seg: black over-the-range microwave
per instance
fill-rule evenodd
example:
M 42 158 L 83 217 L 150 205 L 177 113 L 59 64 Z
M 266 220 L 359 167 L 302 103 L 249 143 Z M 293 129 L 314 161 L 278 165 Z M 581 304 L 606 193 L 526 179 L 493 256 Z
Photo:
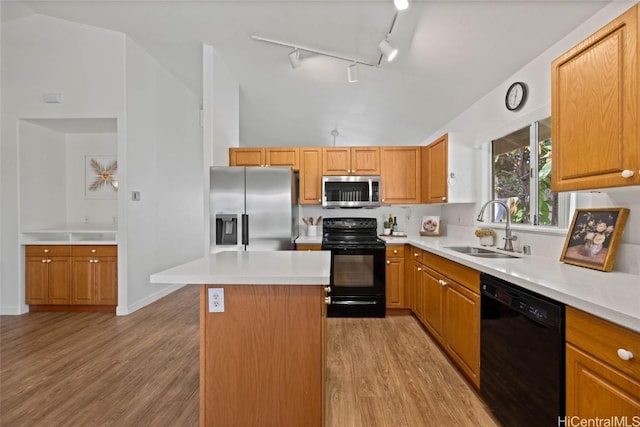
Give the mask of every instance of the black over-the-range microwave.
M 323 176 L 322 181 L 322 206 L 326 208 L 373 208 L 381 206 L 381 180 L 380 176 Z

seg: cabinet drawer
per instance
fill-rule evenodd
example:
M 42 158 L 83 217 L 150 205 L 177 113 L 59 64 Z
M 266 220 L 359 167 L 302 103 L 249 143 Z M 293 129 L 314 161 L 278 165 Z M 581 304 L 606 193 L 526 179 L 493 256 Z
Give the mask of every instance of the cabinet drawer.
M 117 256 L 117 245 L 73 245 L 71 251 L 71 255 L 74 256 L 88 257 L 95 256 L 102 256 L 113 257 Z
M 423 251 L 422 261 L 429 267 L 452 279 L 478 294 L 480 293 L 480 275 L 479 271 L 473 269 L 449 260 L 429 252 Z
M 423 250 L 411 246 L 407 249 L 410 251 L 409 258 L 413 259 L 415 261 L 422 263 L 424 263 L 423 258 Z
M 629 375 L 640 381 L 640 334 L 597 317 L 567 306 L 566 311 L 566 340 L 604 362 Z M 633 358 L 629 360 L 623 360 L 618 355 L 618 349 L 623 349 L 633 353 Z
M 33 256 L 36 257 L 45 256 L 64 257 L 68 257 L 71 252 L 71 246 L 67 245 L 25 245 L 25 256 L 29 257 Z
M 386 256 L 387 258 L 398 257 L 404 257 L 404 245 L 388 245 L 390 246 L 386 246 Z

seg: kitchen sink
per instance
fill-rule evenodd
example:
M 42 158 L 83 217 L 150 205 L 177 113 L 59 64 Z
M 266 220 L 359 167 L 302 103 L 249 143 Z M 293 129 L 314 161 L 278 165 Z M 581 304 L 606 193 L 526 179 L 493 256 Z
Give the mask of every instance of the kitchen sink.
M 464 254 L 476 257 L 485 258 L 502 258 L 506 259 L 513 258 L 521 258 L 520 256 L 508 254 L 503 252 L 499 252 L 492 250 L 470 246 L 450 246 L 444 248 L 451 250 Z

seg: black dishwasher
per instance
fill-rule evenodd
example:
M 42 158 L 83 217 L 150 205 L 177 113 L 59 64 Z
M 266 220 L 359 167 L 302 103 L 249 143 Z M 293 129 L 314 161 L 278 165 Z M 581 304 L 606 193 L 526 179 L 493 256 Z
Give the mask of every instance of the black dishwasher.
M 495 416 L 505 427 L 518 426 L 557 426 L 559 418 L 565 416 L 564 321 L 564 305 L 543 296 L 524 289 L 496 277 L 481 273 L 481 347 L 480 390 L 483 398 Z

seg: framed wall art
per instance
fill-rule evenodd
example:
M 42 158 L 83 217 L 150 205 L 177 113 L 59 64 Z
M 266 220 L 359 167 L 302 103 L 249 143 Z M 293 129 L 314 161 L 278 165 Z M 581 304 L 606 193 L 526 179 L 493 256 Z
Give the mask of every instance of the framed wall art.
M 420 235 L 425 236 L 441 236 L 441 224 L 439 216 L 423 216 L 420 229 Z
M 118 186 L 117 175 L 117 171 L 118 165 L 116 156 L 94 155 L 85 155 L 85 187 L 84 185 L 85 198 L 104 199 L 112 199 L 117 198 L 117 190 Z
M 620 241 L 630 209 L 622 208 L 597 208 L 595 209 L 576 209 L 566 239 L 560 260 L 566 263 L 608 272 L 612 270 Z

